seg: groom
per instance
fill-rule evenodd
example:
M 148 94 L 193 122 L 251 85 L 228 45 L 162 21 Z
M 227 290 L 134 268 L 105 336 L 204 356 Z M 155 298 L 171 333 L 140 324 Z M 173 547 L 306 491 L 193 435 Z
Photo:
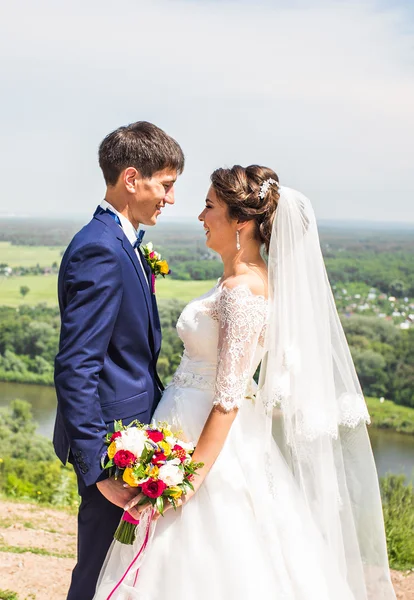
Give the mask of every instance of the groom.
M 135 419 L 148 424 L 161 395 L 162 385 L 155 370 L 161 343 L 161 331 L 155 298 L 150 287 L 151 272 L 139 247 L 140 235 L 137 230 L 140 225 L 154 226 L 165 205 L 174 203 L 174 183 L 184 167 L 184 156 L 178 143 L 152 123 L 138 122 L 110 133 L 99 147 L 99 161 L 107 186 L 105 197 L 92 219 L 72 240 L 63 257 L 59 274 L 58 291 L 61 320 L 60 348 L 55 361 L 55 382 L 58 404 L 54 435 L 55 450 L 62 463 L 71 462 L 77 474 L 81 501 L 78 518 L 78 562 L 73 572 L 68 600 L 92 600 L 98 575 L 126 503 L 137 494 L 132 488 L 124 489 L 121 480 L 108 479 L 100 464 L 100 459 L 105 450 L 104 437 L 115 419 L 121 419 L 125 425 Z

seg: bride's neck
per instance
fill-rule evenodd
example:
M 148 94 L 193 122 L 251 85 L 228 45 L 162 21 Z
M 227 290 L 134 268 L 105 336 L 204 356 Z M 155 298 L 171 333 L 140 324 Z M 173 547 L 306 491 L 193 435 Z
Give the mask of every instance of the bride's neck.
M 260 250 L 255 248 L 246 248 L 239 251 L 233 251 L 221 256 L 224 268 L 223 279 L 247 273 L 251 269 L 265 268 L 265 263 L 260 253 Z

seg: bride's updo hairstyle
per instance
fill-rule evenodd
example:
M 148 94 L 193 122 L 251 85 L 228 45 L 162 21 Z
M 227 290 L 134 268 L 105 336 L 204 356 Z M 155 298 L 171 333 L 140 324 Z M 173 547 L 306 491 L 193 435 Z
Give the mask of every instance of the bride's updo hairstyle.
M 221 168 L 214 171 L 211 177 L 212 186 L 220 201 L 227 205 L 230 218 L 242 222 L 254 220 L 256 225 L 256 238 L 264 245 L 267 253 L 269 249 L 273 221 L 279 198 L 278 186 L 273 183 L 267 186 L 262 191 L 261 187 L 267 180 L 271 179 L 278 182 L 278 176 L 271 168 L 255 165 L 251 165 L 245 168 L 239 165 L 235 165 L 230 169 Z

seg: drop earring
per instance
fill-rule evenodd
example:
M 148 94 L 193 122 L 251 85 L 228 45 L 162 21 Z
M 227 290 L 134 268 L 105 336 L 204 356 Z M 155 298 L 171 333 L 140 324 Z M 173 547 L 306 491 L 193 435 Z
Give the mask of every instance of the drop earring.
M 238 229 L 236 232 L 236 247 L 238 251 L 239 251 L 241 247 L 240 244 L 240 234 Z

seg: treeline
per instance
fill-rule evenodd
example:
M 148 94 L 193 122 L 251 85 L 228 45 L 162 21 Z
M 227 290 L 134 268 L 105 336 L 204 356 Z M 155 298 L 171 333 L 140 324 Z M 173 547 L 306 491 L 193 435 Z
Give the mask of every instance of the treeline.
M 330 251 L 325 253 L 325 263 L 331 284 L 354 282 L 363 282 L 380 291 L 399 298 L 406 296 L 414 297 L 414 267 L 413 252 L 404 251 L 394 252 L 384 252 L 380 253 L 372 251 Z
M 373 225 L 368 229 L 329 226 L 323 225 L 320 229 L 321 244 L 331 284 L 354 282 L 363 282 L 381 292 L 398 297 L 414 297 L 414 229 L 375 229 Z M 169 263 L 172 273 L 172 278 L 183 280 L 207 280 L 219 278 L 222 273 L 222 266 L 218 255 L 206 248 L 205 237 L 201 224 L 194 220 L 180 222 L 162 221 L 154 228 L 146 228 L 144 243 L 150 241 Z M 44 245 L 49 246 L 65 246 L 86 221 L 54 219 L 0 219 L 0 240 L 28 246 Z M 33 265 L 20 273 L 40 274 L 41 270 Z M 52 271 L 56 269 L 56 265 L 49 265 Z
M 391 323 L 374 317 L 353 316 L 348 318 L 343 317 L 342 321 L 358 375 L 365 395 L 379 397 L 383 396 L 392 400 L 398 404 L 414 407 L 414 329 L 404 330 L 397 328 Z
M 359 376 L 365 395 L 378 397 L 383 396 L 403 405 L 414 407 L 414 329 L 402 330 L 385 320 L 369 317 L 353 316 L 348 318 L 343 318 L 343 324 Z M 35 307 L 22 306 L 18 309 L 0 306 L 0 379 L 4 381 L 27 382 L 53 384 L 53 363 L 58 347 L 60 321 L 57 309 L 39 305 Z M 163 345 L 158 364 L 159 374 L 164 382 L 168 382 L 179 364 L 183 349 L 182 343 L 176 332 L 176 323 L 184 304 L 177 300 L 166 300 L 159 303 L 160 318 L 163 332 Z
M 24 305 L 16 309 L 0 305 L 0 380 L 7 381 L 38 383 L 53 385 L 53 378 L 54 358 L 57 352 L 60 328 L 60 320 L 58 308 L 50 308 L 44 305 L 33 307 Z

